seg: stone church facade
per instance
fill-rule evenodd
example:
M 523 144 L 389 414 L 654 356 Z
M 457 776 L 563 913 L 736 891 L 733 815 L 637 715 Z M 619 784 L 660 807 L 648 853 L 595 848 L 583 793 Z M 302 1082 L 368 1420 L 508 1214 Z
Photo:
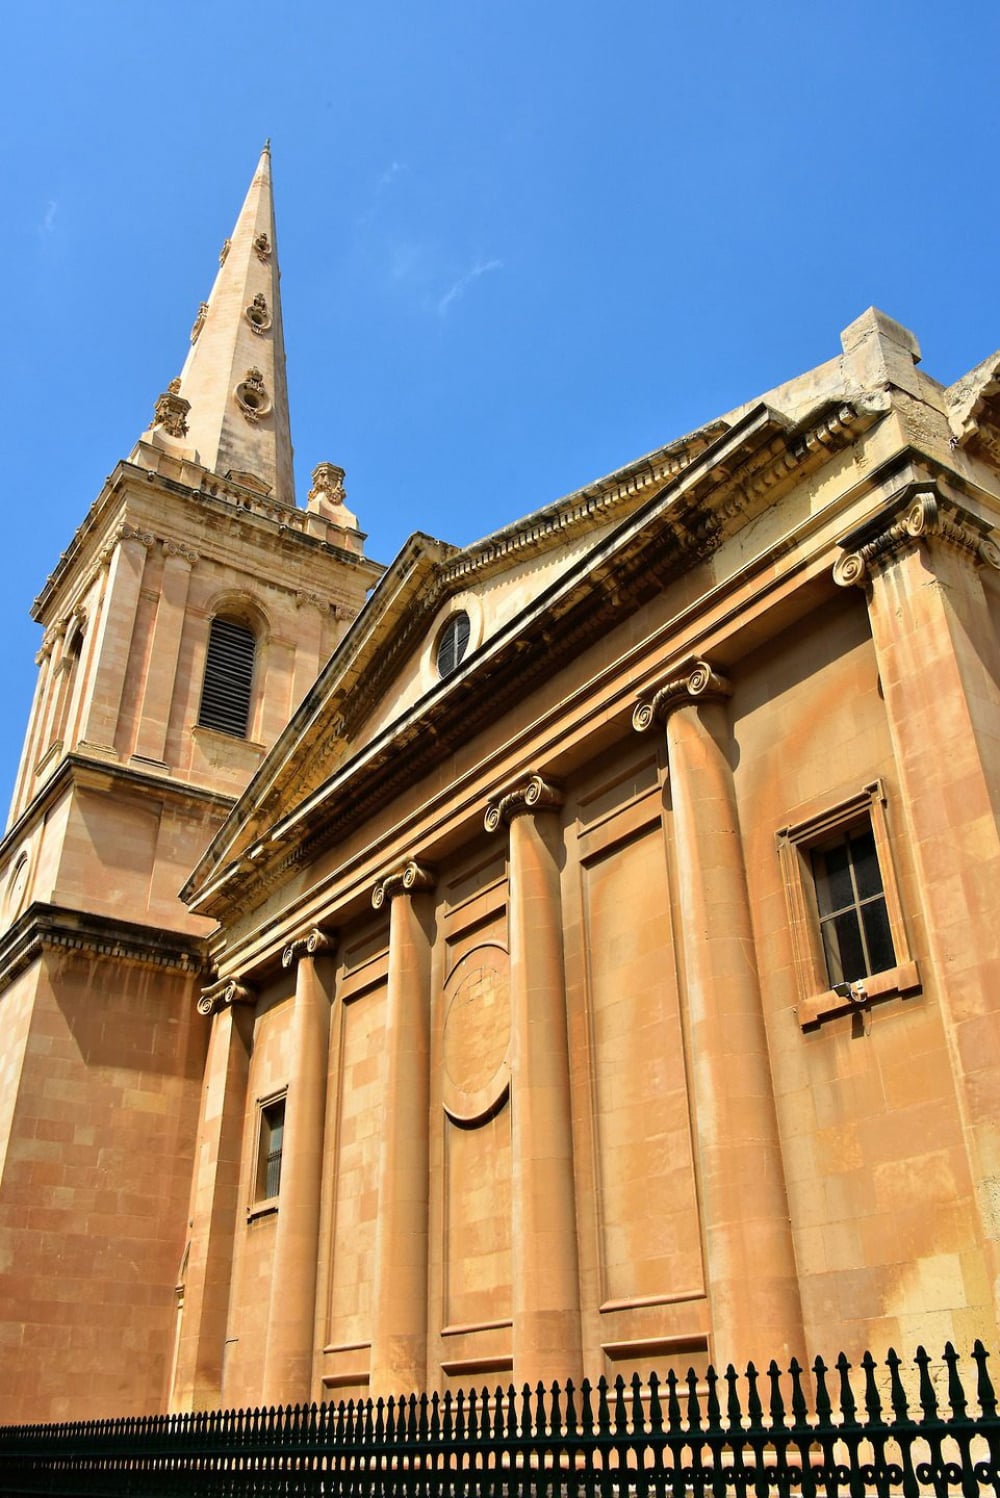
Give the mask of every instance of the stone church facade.
M 1000 354 L 948 389 L 921 370 L 915 336 L 873 308 L 848 327 L 830 361 L 473 545 L 460 549 L 415 533 L 387 569 L 369 560 L 337 466 L 321 462 L 304 508 L 295 505 L 268 152 L 264 153 L 182 368 L 128 459 L 116 466 L 37 600 L 39 679 L 0 867 L 0 1406 L 4 1421 L 256 1404 L 717 1364 L 997 1339 L 1000 1208 L 1000 839 Z

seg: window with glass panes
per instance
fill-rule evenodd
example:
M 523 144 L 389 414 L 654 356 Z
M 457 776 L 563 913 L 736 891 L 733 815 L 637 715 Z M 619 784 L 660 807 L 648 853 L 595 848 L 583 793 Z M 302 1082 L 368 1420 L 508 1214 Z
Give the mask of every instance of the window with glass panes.
M 280 1186 L 285 1110 L 285 1100 L 283 1097 L 261 1107 L 255 1199 L 260 1202 L 278 1196 Z
M 827 975 L 831 985 L 853 981 L 894 967 L 896 960 L 874 835 L 870 824 L 848 829 L 836 839 L 812 850 L 811 861 Z

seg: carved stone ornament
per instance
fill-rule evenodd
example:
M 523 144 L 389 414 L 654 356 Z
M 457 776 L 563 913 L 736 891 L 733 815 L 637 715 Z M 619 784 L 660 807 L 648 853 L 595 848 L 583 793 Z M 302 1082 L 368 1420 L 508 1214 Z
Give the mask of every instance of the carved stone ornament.
M 335 936 L 319 927 L 313 927 L 305 937 L 298 938 L 287 945 L 282 952 L 282 966 L 287 969 L 291 967 L 304 957 L 332 953 L 337 945 Z
M 498 798 L 487 807 L 484 821 L 485 831 L 492 833 L 498 830 L 501 825 L 508 825 L 516 816 L 560 808 L 564 802 L 564 796 L 559 788 L 535 774 L 522 785 Z
M 181 559 L 193 566 L 199 555 L 196 551 L 186 548 L 179 543 L 171 540 L 164 540 L 162 544 L 164 552 L 168 557 Z
M 266 263 L 270 260 L 271 254 L 271 245 L 267 232 L 263 232 L 253 240 L 253 248 L 258 260 L 262 263 Z
M 253 333 L 263 335 L 271 326 L 272 321 L 264 293 L 257 293 L 254 297 L 252 302 L 245 310 L 245 315 Z
M 842 587 L 863 586 L 871 572 L 923 537 L 932 534 L 945 543 L 966 554 L 970 559 L 1000 570 L 1000 548 L 985 524 L 957 506 L 939 499 L 934 493 L 926 491 L 887 517 L 884 527 L 857 549 L 845 552 L 833 566 L 834 582 Z
M 230 238 L 226 238 L 221 247 L 219 254 L 219 263 L 220 267 L 224 264 L 228 256 L 232 243 Z
M 147 549 L 154 544 L 155 538 L 151 532 L 142 531 L 131 525 L 126 521 L 122 521 L 115 531 L 115 541 L 124 541 L 135 540 Z
M 656 723 L 662 723 L 673 709 L 688 703 L 724 700 L 732 694 L 732 688 L 727 679 L 714 671 L 705 660 L 697 660 L 680 674 L 670 678 L 649 698 L 642 699 L 634 710 L 632 720 L 633 728 L 638 732 L 645 732 Z
M 190 410 L 190 403 L 179 395 L 180 379 L 175 377 L 168 386 L 167 391 L 160 395 L 155 404 L 153 427 L 161 427 L 169 436 L 177 438 L 184 437 L 188 433 L 187 415 Z
M 190 335 L 190 341 L 193 345 L 197 340 L 205 321 L 209 306 L 208 302 L 201 302 Z
M 247 370 L 244 380 L 236 388 L 234 394 L 239 407 L 245 419 L 251 424 L 256 424 L 261 417 L 267 415 L 271 408 L 271 401 L 265 388 L 263 375 L 257 366 Z
M 307 496 L 309 500 L 322 497 L 334 504 L 345 504 L 347 492 L 344 484 L 345 470 L 334 464 L 326 462 L 319 464 L 312 473 L 313 486 Z
M 221 1009 L 236 1004 L 254 1003 L 256 999 L 256 993 L 253 988 L 234 979 L 222 979 L 203 989 L 197 1003 L 198 1013 L 208 1016 Z
M 411 858 L 403 868 L 386 876 L 375 885 L 372 892 L 372 904 L 374 909 L 380 910 L 385 902 L 400 894 L 412 895 L 433 888 L 435 880 L 432 871 Z

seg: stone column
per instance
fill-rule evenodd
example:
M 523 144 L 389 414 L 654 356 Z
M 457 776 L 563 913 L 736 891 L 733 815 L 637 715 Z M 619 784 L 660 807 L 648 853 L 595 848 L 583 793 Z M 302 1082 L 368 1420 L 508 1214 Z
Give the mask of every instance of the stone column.
M 412 860 L 402 870 L 379 881 L 371 898 L 375 910 L 390 900 L 390 929 L 385 1040 L 386 1058 L 385 1119 L 380 1146 L 378 1182 L 378 1215 L 375 1244 L 370 1389 L 373 1396 L 408 1393 L 427 1388 L 427 1309 L 429 1174 L 429 1073 L 430 991 L 433 914 L 426 893 L 434 886 L 431 873 Z
M 666 720 L 682 960 L 686 995 L 695 1142 L 712 1325 L 712 1357 L 716 1365 L 758 1363 L 804 1355 L 802 1320 L 732 769 L 728 754 L 731 738 L 725 701 L 731 689 L 705 662 L 698 662 L 637 707 L 632 721 L 639 732 Z
M 153 542 L 153 536 L 124 523 L 119 529 L 110 561 L 110 567 L 92 656 L 88 662 L 84 704 L 79 739 L 79 747 L 115 758 L 115 740 L 147 551 Z
M 312 1397 L 313 1350 L 330 1012 L 330 994 L 320 969 L 333 945 L 329 936 L 315 928 L 307 938 L 293 942 L 283 953 L 283 966 L 297 965 L 289 1048 L 288 1086 L 285 1109 L 283 1147 L 261 1400 L 266 1404 L 305 1402 Z
M 173 1410 L 216 1408 L 223 1397 L 222 1374 L 235 1232 L 239 1202 L 240 1172 L 252 1033 L 254 992 L 234 979 L 224 981 L 205 989 L 198 1004 L 199 1011 L 212 1017 L 192 1187 L 189 1245 L 183 1283 L 183 1313 L 170 1406 Z
M 191 575 L 197 554 L 172 542 L 164 543 L 163 575 L 150 648 L 149 662 L 136 729 L 134 757 L 158 765 L 163 764 Z
M 578 1379 L 582 1363 L 574 1170 L 560 882 L 562 838 L 558 809 L 563 802 L 560 793 L 537 775 L 487 808 L 486 830 L 509 826 L 512 1157 L 513 1376 L 516 1383 Z
M 1000 648 L 981 574 L 984 567 L 1000 571 L 1000 547 L 984 522 L 929 490 L 907 496 L 879 520 L 841 543 L 848 549 L 833 571 L 838 584 L 865 586 L 878 668 L 902 795 L 902 806 L 924 911 L 926 935 L 990 1267 L 995 1312 L 1000 1319 L 1000 1083 L 995 1058 L 1000 1052 L 1000 922 L 997 915 L 1000 862 Z

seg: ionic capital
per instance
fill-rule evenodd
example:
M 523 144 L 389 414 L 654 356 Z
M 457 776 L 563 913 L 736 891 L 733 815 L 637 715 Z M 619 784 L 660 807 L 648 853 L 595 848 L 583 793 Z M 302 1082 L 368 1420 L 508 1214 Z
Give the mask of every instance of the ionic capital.
M 731 696 L 732 688 L 728 680 L 714 671 L 706 661 L 698 660 L 682 673 L 668 679 L 651 697 L 645 696 L 634 709 L 632 720 L 633 728 L 638 732 L 645 732 L 656 723 L 663 723 L 674 708 L 687 704 L 723 700 Z
M 304 957 L 332 953 L 336 947 L 335 935 L 317 926 L 312 928 L 306 935 L 294 940 L 285 947 L 282 954 L 282 966 L 287 969 Z
M 162 540 L 163 550 L 167 558 L 178 559 L 193 567 L 194 563 L 198 560 L 198 552 L 185 547 L 179 543 L 171 540 Z
M 197 1002 L 198 1013 L 208 1016 L 219 1010 L 232 1005 L 253 1003 L 257 999 L 256 991 L 249 985 L 244 984 L 233 978 L 223 978 L 203 989 Z
M 377 910 L 381 909 L 385 902 L 401 894 L 411 895 L 432 889 L 435 882 L 433 872 L 411 858 L 402 869 L 392 872 L 376 883 L 372 892 L 372 907 Z
M 873 570 L 929 534 L 962 553 L 973 563 L 983 563 L 1000 571 L 1000 549 L 986 524 L 962 508 L 928 491 L 909 500 L 886 517 L 880 529 L 869 530 L 862 545 L 848 551 L 855 537 L 849 537 L 839 544 L 846 550 L 833 566 L 833 579 L 840 587 L 863 586 Z
M 138 541 L 146 550 L 154 544 L 155 536 L 150 532 L 143 531 L 124 521 L 116 529 L 113 543 L 133 540 Z
M 560 808 L 564 802 L 564 796 L 559 788 L 543 779 L 541 775 L 534 774 L 522 785 L 505 794 L 489 804 L 486 811 L 484 823 L 487 832 L 496 832 L 501 825 L 508 825 L 516 816 Z

